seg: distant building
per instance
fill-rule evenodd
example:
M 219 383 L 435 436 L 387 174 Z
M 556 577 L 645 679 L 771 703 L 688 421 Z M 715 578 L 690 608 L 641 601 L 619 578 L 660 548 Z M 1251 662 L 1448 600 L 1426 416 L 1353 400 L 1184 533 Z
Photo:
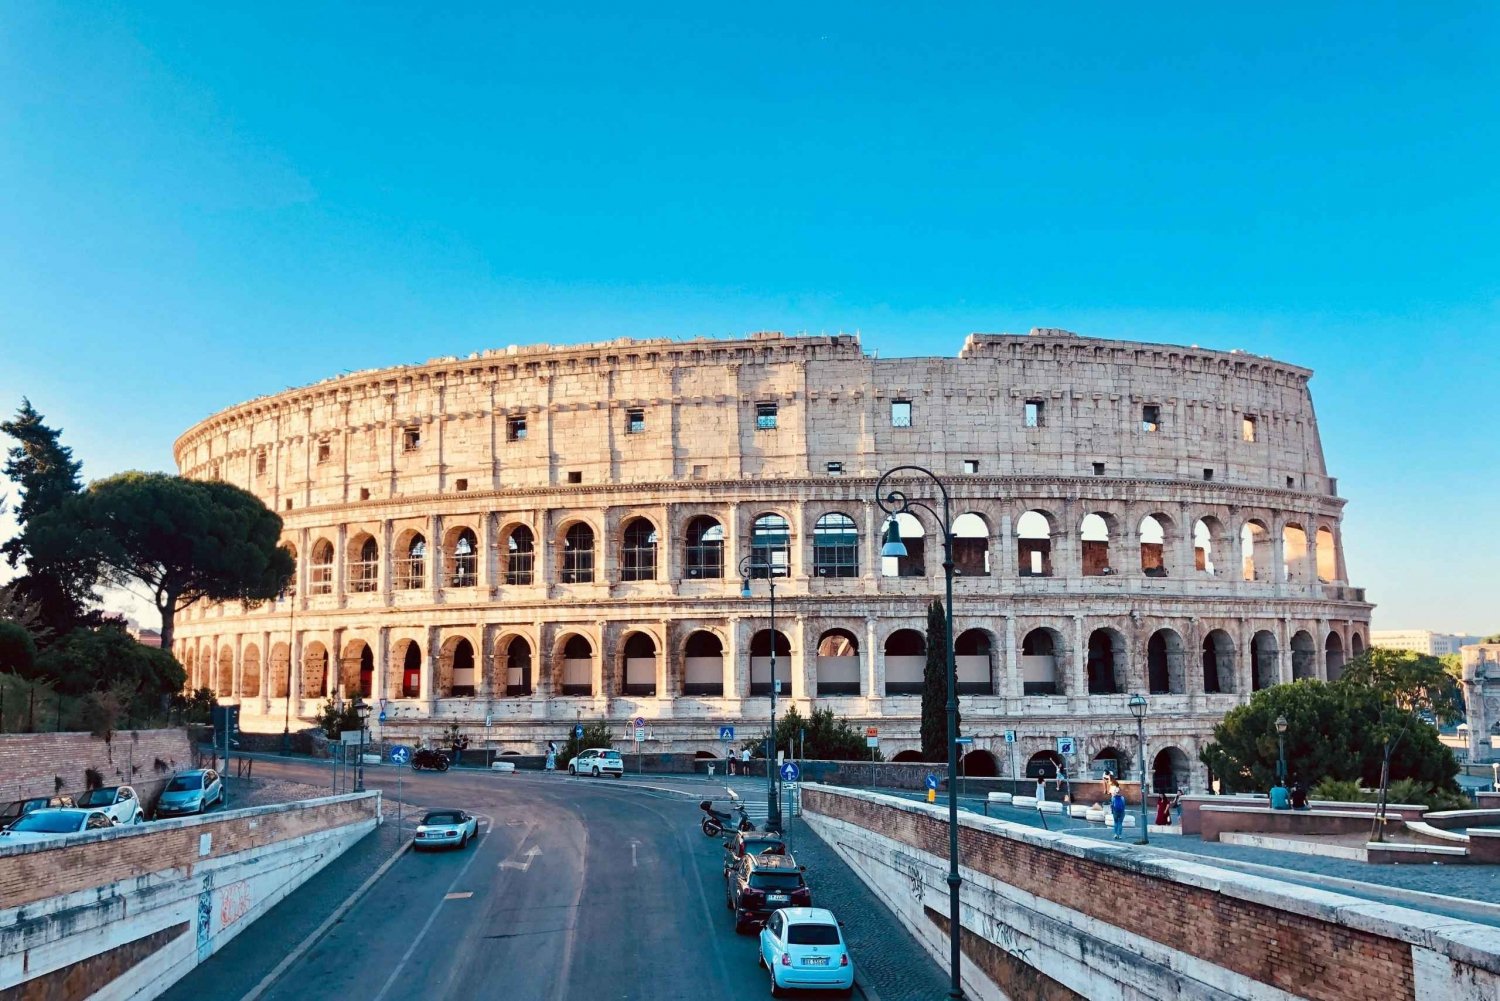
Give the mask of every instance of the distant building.
M 1463 691 L 1467 709 L 1469 761 L 1484 762 L 1500 759 L 1495 738 L 1500 736 L 1500 644 L 1467 645 L 1462 652 L 1463 666 Z
M 155 648 L 160 648 L 162 644 L 160 631 L 142 628 L 133 618 L 126 618 L 126 631 L 142 645 Z
M 1472 635 L 1440 633 L 1429 630 L 1376 630 L 1371 632 L 1371 645 L 1378 648 L 1405 650 L 1436 656 L 1459 653 L 1462 647 L 1480 643 L 1481 637 Z

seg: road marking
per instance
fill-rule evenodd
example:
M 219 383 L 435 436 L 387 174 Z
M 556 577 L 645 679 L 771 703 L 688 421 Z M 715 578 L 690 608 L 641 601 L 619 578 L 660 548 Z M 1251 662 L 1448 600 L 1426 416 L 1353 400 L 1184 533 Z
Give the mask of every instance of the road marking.
M 633 868 L 637 867 L 637 847 L 639 843 L 638 840 L 632 839 L 630 843 L 632 858 L 632 866 Z
M 569 909 L 573 917 L 569 922 L 564 934 L 564 940 L 561 950 L 562 961 L 559 968 L 557 983 L 552 995 L 553 1001 L 567 1001 L 570 977 L 576 946 L 578 914 L 586 881 L 586 866 L 581 868 L 576 882 L 577 888 Z M 588 826 L 582 825 L 580 831 L 583 840 L 578 855 L 579 859 L 584 860 L 588 859 L 589 837 Z
M 467 899 L 472 898 L 474 892 L 470 891 L 464 892 L 450 892 L 445 895 L 443 899 L 448 900 Z
M 536 856 L 542 853 L 540 848 L 534 845 L 524 853 L 525 859 L 524 863 L 513 859 L 502 861 L 498 867 L 504 869 L 517 869 L 524 872 L 529 871 L 533 861 Z

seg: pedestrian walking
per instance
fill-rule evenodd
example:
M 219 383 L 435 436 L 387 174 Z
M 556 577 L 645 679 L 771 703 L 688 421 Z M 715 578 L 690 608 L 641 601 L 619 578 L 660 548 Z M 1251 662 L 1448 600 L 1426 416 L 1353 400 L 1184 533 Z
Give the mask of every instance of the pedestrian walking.
M 1110 805 L 1114 829 L 1114 840 L 1122 840 L 1126 804 L 1121 787 L 1116 782 L 1112 787 Z
M 545 764 L 545 771 L 550 772 L 554 772 L 556 768 L 556 761 L 557 747 L 555 741 L 548 740 Z
M 1159 793 L 1158 799 L 1155 822 L 1158 826 L 1168 826 L 1170 823 L 1170 813 L 1171 805 L 1166 793 Z
M 1045 779 L 1039 775 L 1036 780 L 1035 797 L 1038 803 L 1045 801 L 1046 797 L 1045 788 Z

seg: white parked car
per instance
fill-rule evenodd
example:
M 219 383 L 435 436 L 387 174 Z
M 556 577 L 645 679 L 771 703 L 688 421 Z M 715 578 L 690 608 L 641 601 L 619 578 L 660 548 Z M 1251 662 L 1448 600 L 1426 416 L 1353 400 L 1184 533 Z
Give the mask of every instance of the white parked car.
M 445 847 L 464 848 L 473 840 L 477 838 L 478 828 L 477 818 L 462 811 L 453 809 L 429 810 L 418 825 L 413 843 L 414 850 Z
M 103 810 L 115 824 L 138 824 L 144 822 L 144 813 L 134 789 L 127 785 L 121 785 L 90 790 L 78 798 L 76 804 L 80 808 Z
M 0 833 L 0 846 L 51 840 L 86 831 L 108 829 L 116 825 L 105 811 L 63 808 L 50 808 L 32 811 L 18 820 L 8 829 Z
M 778 996 L 788 989 L 831 989 L 850 994 L 854 984 L 854 966 L 837 920 L 829 910 L 821 908 L 792 907 L 772 911 L 760 935 L 760 965 L 770 971 L 772 996 Z
M 590 775 L 597 778 L 603 775 L 612 775 L 616 778 L 622 778 L 624 771 L 623 757 L 619 751 L 605 748 L 594 748 L 581 751 L 568 765 L 569 773 L 576 775 Z

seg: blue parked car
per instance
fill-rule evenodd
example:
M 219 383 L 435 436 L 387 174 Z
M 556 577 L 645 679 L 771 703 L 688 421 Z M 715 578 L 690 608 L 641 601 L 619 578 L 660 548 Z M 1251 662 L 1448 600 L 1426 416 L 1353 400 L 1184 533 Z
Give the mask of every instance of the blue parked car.
M 772 996 L 778 996 L 788 989 L 830 989 L 849 995 L 854 987 L 854 966 L 837 920 L 827 908 L 791 907 L 773 911 L 760 934 L 760 965 L 770 972 Z

